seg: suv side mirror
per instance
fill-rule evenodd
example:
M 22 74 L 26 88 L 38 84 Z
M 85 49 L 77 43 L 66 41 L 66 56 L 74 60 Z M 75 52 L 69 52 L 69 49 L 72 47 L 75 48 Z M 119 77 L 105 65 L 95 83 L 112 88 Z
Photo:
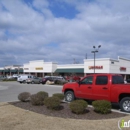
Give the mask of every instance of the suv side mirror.
M 76 82 L 80 85 L 81 83 L 81 81 Z

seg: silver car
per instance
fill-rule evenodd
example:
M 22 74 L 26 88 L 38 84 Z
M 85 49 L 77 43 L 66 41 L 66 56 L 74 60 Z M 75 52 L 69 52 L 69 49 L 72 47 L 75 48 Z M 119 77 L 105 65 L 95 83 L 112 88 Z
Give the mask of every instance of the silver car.
M 38 77 L 32 77 L 34 78 L 30 78 L 26 79 L 26 83 L 28 84 L 32 83 L 30 84 L 40 84 L 42 79 Z

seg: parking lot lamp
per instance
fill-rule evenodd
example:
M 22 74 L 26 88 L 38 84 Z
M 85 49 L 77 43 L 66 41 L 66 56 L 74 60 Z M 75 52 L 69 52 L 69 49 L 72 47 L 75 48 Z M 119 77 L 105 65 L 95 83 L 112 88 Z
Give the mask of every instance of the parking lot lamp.
M 94 75 L 95 73 L 95 52 L 96 54 L 101 46 L 100 44 L 97 49 L 95 48 L 97 47 L 93 46 L 94 50 L 90 52 L 93 53 L 94 53 Z

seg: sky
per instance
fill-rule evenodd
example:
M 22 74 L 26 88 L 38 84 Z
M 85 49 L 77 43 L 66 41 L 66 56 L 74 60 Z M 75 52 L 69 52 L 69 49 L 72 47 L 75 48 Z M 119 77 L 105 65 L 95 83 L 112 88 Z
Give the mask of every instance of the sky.
M 0 0 L 0 67 L 3 67 L 7 65 L 22 65 L 30 61 L 37 60 L 43 60 L 46 62 L 55 62 L 59 64 L 71 64 L 75 63 L 82 64 L 85 58 L 89 59 L 93 59 L 94 55 L 91 51 L 98 50 L 98 53 L 96 53 L 96 58 L 108 58 L 117 59 L 118 56 L 130 59 L 130 0 Z M 99 44 L 102 47 L 98 48 Z M 94 50 L 93 46 L 97 47 Z

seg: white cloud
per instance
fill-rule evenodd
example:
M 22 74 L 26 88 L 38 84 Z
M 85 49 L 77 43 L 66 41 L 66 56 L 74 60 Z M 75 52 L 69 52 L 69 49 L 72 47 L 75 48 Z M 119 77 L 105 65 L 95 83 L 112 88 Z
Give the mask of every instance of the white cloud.
M 27 4 L 22 1 L 11 0 L 0 0 L 0 14 L 1 18 L 0 23 L 0 49 L 1 53 L 0 59 L 1 63 L 0 66 L 7 64 L 17 63 L 22 64 L 31 60 L 42 59 L 46 61 L 54 61 L 60 63 L 73 63 L 74 58 L 78 61 L 82 62 L 85 57 L 86 53 L 87 53 L 88 58 L 93 58 L 93 54 L 91 52 L 93 49 L 93 45 L 97 46 L 101 44 L 102 46 L 98 52 L 97 57 L 102 58 L 106 57 L 115 58 L 119 55 L 124 57 L 129 58 L 129 52 L 130 36 L 129 38 L 130 30 L 130 22 L 129 11 L 130 1 L 126 1 L 116 0 L 99 0 L 91 2 L 84 0 L 78 1 L 80 0 L 63 0 L 74 7 L 79 11 L 75 18 L 71 19 L 63 18 L 65 17 L 59 18 L 54 17 L 53 13 L 49 7 L 49 2 L 46 0 L 34 0 L 33 3 L 29 3 Z M 60 0 L 55 0 L 56 3 Z M 12 61 L 9 59 L 12 58 Z

